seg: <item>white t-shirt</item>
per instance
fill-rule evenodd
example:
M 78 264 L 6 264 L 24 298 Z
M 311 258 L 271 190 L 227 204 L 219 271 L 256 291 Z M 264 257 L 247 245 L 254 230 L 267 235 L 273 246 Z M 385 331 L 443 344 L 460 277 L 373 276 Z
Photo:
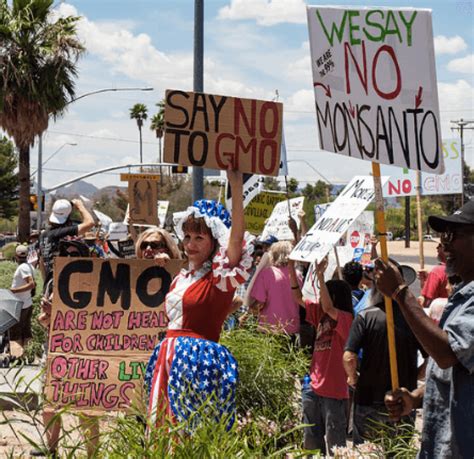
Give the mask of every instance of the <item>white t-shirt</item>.
M 27 263 L 21 263 L 17 268 L 14 274 L 12 283 L 11 288 L 16 288 L 21 287 L 27 284 L 26 278 L 30 277 L 34 277 L 34 270 L 32 266 Z M 19 292 L 14 294 L 19 300 L 23 301 L 23 305 L 22 310 L 32 306 L 31 290 L 27 290 L 29 291 Z

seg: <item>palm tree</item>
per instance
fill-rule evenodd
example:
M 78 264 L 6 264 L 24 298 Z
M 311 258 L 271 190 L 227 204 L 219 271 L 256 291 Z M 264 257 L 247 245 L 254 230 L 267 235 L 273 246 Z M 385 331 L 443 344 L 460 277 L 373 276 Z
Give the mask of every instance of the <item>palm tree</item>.
M 159 110 L 151 119 L 150 129 L 155 131 L 156 136 L 159 140 L 159 163 L 163 162 L 162 161 L 162 139 L 164 132 L 164 128 L 165 124 L 164 115 L 165 101 L 163 100 L 156 104 Z M 162 167 L 160 164 L 160 185 L 163 185 L 162 172 Z
M 146 120 L 148 116 L 147 114 L 148 110 L 147 106 L 145 104 L 137 103 L 130 110 L 130 118 L 136 120 L 139 131 L 140 155 L 140 163 L 143 164 L 142 141 L 142 128 L 144 120 Z
M 19 152 L 19 218 L 18 231 L 20 241 L 27 241 L 30 229 L 29 203 L 30 187 L 30 148 L 34 143 L 35 137 L 40 135 L 47 129 L 50 116 L 55 118 L 63 113 L 67 104 L 74 98 L 77 73 L 77 61 L 84 50 L 77 37 L 76 28 L 79 17 L 73 16 L 58 18 L 52 18 L 53 0 L 0 0 L 0 125 L 13 139 Z

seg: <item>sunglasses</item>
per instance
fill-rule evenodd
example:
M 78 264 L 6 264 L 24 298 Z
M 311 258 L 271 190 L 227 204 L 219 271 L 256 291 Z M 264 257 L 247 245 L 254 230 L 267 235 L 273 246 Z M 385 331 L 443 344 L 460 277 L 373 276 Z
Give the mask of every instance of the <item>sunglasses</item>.
M 448 244 L 454 241 L 457 236 L 462 235 L 473 235 L 474 233 L 474 227 L 468 227 L 464 228 L 449 229 L 446 231 L 441 233 L 440 238 L 441 243 L 444 244 Z
M 148 241 L 144 241 L 140 244 L 140 248 L 142 251 L 147 249 L 149 247 L 153 250 L 166 250 L 168 249 L 167 244 L 163 242 Z

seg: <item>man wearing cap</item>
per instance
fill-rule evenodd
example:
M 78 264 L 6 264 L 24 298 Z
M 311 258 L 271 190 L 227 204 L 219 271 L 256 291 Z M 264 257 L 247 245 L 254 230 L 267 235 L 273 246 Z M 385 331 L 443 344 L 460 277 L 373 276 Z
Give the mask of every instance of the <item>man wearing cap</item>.
M 50 225 L 49 229 L 42 233 L 40 237 L 40 248 L 43 271 L 43 278 L 46 282 L 51 278 L 53 266 L 54 257 L 58 255 L 59 243 L 64 238 L 82 235 L 91 229 L 95 224 L 92 216 L 80 199 L 75 199 L 71 201 L 64 199 L 59 199 L 54 203 L 49 220 Z M 82 223 L 78 224 L 71 222 L 70 217 L 73 206 L 78 210 L 82 218 Z
M 449 217 L 430 216 L 428 220 L 430 227 L 441 234 L 441 240 L 446 256 L 446 271 L 449 276 L 456 274 L 462 279 L 449 298 L 438 327 L 417 304 L 417 300 L 392 265 L 388 265 L 377 259 L 376 266 L 376 283 L 384 294 L 396 300 L 410 327 L 430 357 L 426 372 L 426 386 L 414 390 L 404 387 L 386 396 L 386 404 L 392 418 L 397 419 L 413 408 L 423 407 L 424 421 L 419 458 L 441 458 L 474 458 L 474 201 L 470 201 Z
M 369 300 L 366 308 L 359 312 L 352 323 L 343 358 L 343 363 L 348 379 L 348 385 L 355 389 L 354 402 L 353 437 L 354 444 L 359 444 L 377 435 L 376 431 L 380 429 L 380 424 L 386 424 L 388 420 L 387 411 L 384 405 L 385 393 L 391 389 L 391 381 L 384 298 L 374 285 L 371 290 Z M 417 363 L 418 351 L 421 347 L 405 321 L 403 316 L 395 306 L 394 311 L 394 318 L 395 330 L 397 338 L 396 343 L 397 358 L 400 383 L 412 390 L 417 387 L 417 378 L 418 374 Z M 397 266 L 403 274 L 406 282 L 411 284 L 416 278 L 416 272 L 407 266 Z M 362 350 L 362 357 L 358 374 L 358 354 Z M 414 424 L 414 416 L 407 417 L 405 422 Z M 397 434 L 392 431 L 388 433 Z
M 16 357 L 21 357 L 27 344 L 32 337 L 31 327 L 32 307 L 32 292 L 35 287 L 34 274 L 34 268 L 27 262 L 28 248 L 23 245 L 18 245 L 15 251 L 18 266 L 14 274 L 10 291 L 14 293 L 18 300 L 22 301 L 22 309 L 19 322 L 11 328 L 9 333 L 10 337 L 10 346 L 11 354 Z

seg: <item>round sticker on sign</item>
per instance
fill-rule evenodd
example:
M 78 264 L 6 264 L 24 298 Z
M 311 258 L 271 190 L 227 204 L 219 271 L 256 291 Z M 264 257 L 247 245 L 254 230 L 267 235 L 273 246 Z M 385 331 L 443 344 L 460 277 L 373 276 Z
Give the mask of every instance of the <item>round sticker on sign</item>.
M 352 248 L 356 248 L 358 246 L 360 239 L 360 233 L 357 231 L 353 231 L 350 236 L 350 241 Z

